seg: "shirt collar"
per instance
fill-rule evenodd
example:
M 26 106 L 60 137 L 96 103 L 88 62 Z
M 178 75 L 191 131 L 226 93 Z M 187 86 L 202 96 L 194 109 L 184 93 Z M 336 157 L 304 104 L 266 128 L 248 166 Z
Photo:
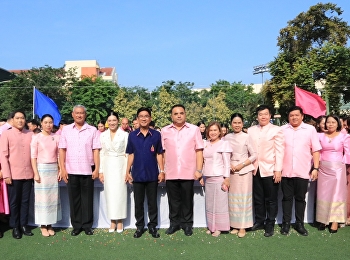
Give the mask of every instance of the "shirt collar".
M 303 122 L 296 128 L 295 128 L 289 123 L 288 122 L 288 127 L 294 130 L 299 130 L 297 129 L 303 128 L 303 129 L 307 128 L 306 124 Z
M 189 123 L 185 122 L 183 126 L 182 125 L 181 129 L 185 127 L 189 128 L 189 126 L 190 128 Z M 173 128 L 177 129 L 175 125 L 173 124 L 175 123 L 173 123 L 169 125 L 169 128 Z
M 137 130 L 134 131 L 137 131 L 136 136 L 139 136 L 141 132 L 139 127 Z M 149 133 L 150 135 L 151 137 L 152 135 L 152 133 L 150 128 L 149 127 L 146 137 Z

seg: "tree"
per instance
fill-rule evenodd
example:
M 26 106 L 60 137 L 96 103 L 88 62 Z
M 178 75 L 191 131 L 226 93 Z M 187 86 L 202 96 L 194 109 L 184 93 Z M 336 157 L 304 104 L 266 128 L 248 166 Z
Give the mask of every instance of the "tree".
M 172 106 L 180 103 L 180 100 L 174 96 L 175 95 L 169 93 L 165 87 L 163 87 L 159 89 L 159 95 L 157 99 L 156 98 L 156 102 L 152 107 L 152 117 L 154 121 L 155 121 L 157 126 L 162 127 L 163 127 L 171 123 L 171 116 L 170 111 Z
M 127 89 L 125 88 L 121 88 L 117 96 L 115 97 L 114 102 L 114 111 L 118 112 L 118 113 L 120 117 L 121 118 L 125 117 L 131 120 L 136 117 L 136 113 L 139 108 L 142 107 L 142 103 L 141 99 L 139 95 L 134 95 L 134 97 L 132 98 L 128 98 Z
M 33 88 L 34 86 L 43 93 L 53 99 L 60 109 L 66 101 L 66 92 L 64 87 L 77 81 L 74 69 L 66 71 L 64 68 L 53 68 L 50 66 L 46 65 L 43 67 L 35 68 L 25 71 L 21 71 L 16 77 L 16 78 L 8 82 L 1 84 L 0 91 L 0 96 L 3 97 L 0 105 L 1 117 L 7 117 L 8 113 L 16 109 L 21 109 L 25 111 L 28 118 L 32 117 L 33 103 Z
M 225 123 L 229 122 L 231 112 L 227 106 L 226 105 L 225 100 L 226 96 L 224 92 L 220 91 L 217 96 L 209 99 L 206 106 L 203 110 L 203 112 L 206 117 L 206 122 L 217 121 L 221 123 Z
M 263 88 L 262 92 L 268 104 L 272 105 L 277 99 L 282 105 L 280 111 L 283 116 L 285 110 L 295 103 L 294 98 L 294 85 L 315 93 L 313 73 L 317 71 L 324 71 L 327 76 L 327 83 L 325 91 L 328 95 L 332 111 L 336 112 L 340 105 L 341 93 L 348 101 L 350 93 L 344 88 L 339 86 L 346 86 L 350 84 L 348 65 L 350 61 L 349 50 L 346 46 L 347 40 L 350 35 L 350 28 L 347 23 L 341 20 L 342 9 L 331 3 L 324 4 L 320 3 L 313 6 L 306 12 L 301 13 L 294 19 L 288 22 L 287 27 L 281 29 L 277 44 L 280 49 L 277 57 L 269 64 L 270 72 L 272 76 L 271 80 L 266 82 Z
M 98 121 L 106 118 L 108 111 L 112 110 L 114 103 L 114 98 L 117 94 L 120 88 L 115 84 L 104 80 L 100 77 L 92 76 L 83 76 L 81 81 L 75 82 L 73 86 L 65 88 L 68 94 L 66 102 L 65 103 L 61 110 L 62 118 L 67 120 L 71 120 L 71 115 L 72 109 L 75 105 L 79 104 L 85 106 L 87 110 L 87 116 L 86 121 L 91 124 L 95 125 Z

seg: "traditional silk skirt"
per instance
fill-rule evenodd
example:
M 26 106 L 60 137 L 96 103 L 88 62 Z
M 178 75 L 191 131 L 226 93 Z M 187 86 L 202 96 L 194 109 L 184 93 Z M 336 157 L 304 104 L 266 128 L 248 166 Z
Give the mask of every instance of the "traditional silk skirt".
M 4 179 L 0 179 L 0 214 L 10 214 L 9 204 L 7 188 L 7 184 L 6 184 Z
M 37 166 L 41 181 L 40 183 L 35 182 L 34 186 L 35 198 L 35 223 L 41 225 L 49 225 L 53 224 L 62 219 L 61 206 L 59 189 L 58 184 L 58 170 L 57 163 L 53 163 L 49 164 L 38 164 Z
M 253 178 L 252 175 L 252 171 L 242 175 L 235 173 L 230 175 L 229 203 L 230 225 L 232 227 L 238 229 L 248 228 L 253 226 L 252 200 L 252 182 Z
M 317 187 L 316 221 L 327 225 L 331 222 L 343 223 L 346 221 L 347 205 L 347 197 L 346 172 L 345 165 L 340 162 L 335 162 L 321 161 L 320 163 L 318 180 Z
M 205 184 L 205 200 L 206 212 L 207 224 L 208 228 L 211 232 L 220 231 L 229 231 L 230 229 L 229 213 L 228 208 L 228 192 L 223 191 L 221 188 L 223 181 L 223 176 L 219 177 L 207 177 Z

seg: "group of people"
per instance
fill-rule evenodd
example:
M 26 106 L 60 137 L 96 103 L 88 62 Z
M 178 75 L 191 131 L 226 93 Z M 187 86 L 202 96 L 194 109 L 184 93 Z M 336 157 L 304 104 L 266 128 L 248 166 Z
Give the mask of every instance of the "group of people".
M 316 128 L 303 122 L 304 116 L 302 108 L 293 105 L 288 111 L 289 123 L 281 127 L 271 124 L 272 110 L 264 104 L 256 109 L 258 124 L 249 128 L 246 134 L 243 130 L 245 120 L 241 114 L 235 112 L 231 117 L 232 133 L 228 133 L 228 126 L 213 122 L 206 126 L 201 122 L 196 126 L 186 122 L 186 109 L 179 103 L 171 108 L 171 124 L 162 128 L 161 132 L 151 128 L 152 114 L 150 109 L 143 107 L 137 110 L 137 116 L 133 122 L 134 130 L 130 129 L 124 118 L 119 128 L 119 115 L 111 110 L 106 121 L 99 122 L 98 130 L 85 122 L 87 112 L 84 106 L 78 105 L 73 108 L 72 115 L 74 122 L 62 128 L 59 134 L 53 134 L 53 117 L 48 114 L 41 118 L 42 130 L 37 136 L 25 128 L 25 114 L 19 110 L 12 113 L 9 122 L 0 128 L 1 195 L 0 200 L 0 213 L 10 214 L 9 223 L 14 238 L 19 239 L 24 235 L 34 235 L 28 227 L 29 199 L 34 181 L 35 207 L 35 223 L 39 225 L 43 236 L 53 236 L 55 232 L 51 225 L 62 219 L 58 181 L 63 180 L 67 185 L 72 229 L 71 236 L 78 236 L 83 230 L 86 235 L 93 235 L 93 202 L 94 180 L 99 179 L 104 186 L 108 217 L 111 221 L 109 232 L 123 232 L 123 220 L 127 218 L 127 183 L 133 186 L 136 225 L 135 238 L 140 238 L 147 229 L 153 238 L 159 238 L 158 225 L 158 205 L 157 200 L 158 184 L 165 181 L 168 200 L 170 225 L 165 232 L 168 236 L 182 229 L 187 237 L 193 235 L 193 214 L 194 180 L 205 186 L 205 204 L 208 234 L 217 237 L 224 231 L 242 238 L 248 229 L 253 231 L 263 229 L 265 237 L 273 236 L 278 209 L 278 193 L 280 185 L 283 193 L 282 203 L 283 219 L 280 234 L 288 235 L 291 227 L 293 200 L 295 207 L 295 219 L 294 230 L 306 237 L 308 233 L 304 226 L 305 198 L 310 181 L 317 180 L 316 218 L 322 231 L 327 225 L 331 233 L 337 233 L 339 223 L 347 223 L 350 217 L 347 211 L 348 193 L 346 167 L 350 163 L 349 136 L 341 131 L 342 125 L 337 115 L 326 116 L 322 133 L 317 133 Z M 146 199 L 149 220 L 145 220 L 144 203 Z

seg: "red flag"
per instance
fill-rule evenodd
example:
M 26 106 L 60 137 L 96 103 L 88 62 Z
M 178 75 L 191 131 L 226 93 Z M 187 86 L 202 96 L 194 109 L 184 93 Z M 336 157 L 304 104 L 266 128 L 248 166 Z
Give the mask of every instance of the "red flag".
M 325 115 L 326 111 L 326 102 L 320 97 L 316 94 L 307 91 L 302 89 L 295 86 L 295 104 L 303 109 L 304 113 L 312 116 L 316 118 L 321 115 Z

